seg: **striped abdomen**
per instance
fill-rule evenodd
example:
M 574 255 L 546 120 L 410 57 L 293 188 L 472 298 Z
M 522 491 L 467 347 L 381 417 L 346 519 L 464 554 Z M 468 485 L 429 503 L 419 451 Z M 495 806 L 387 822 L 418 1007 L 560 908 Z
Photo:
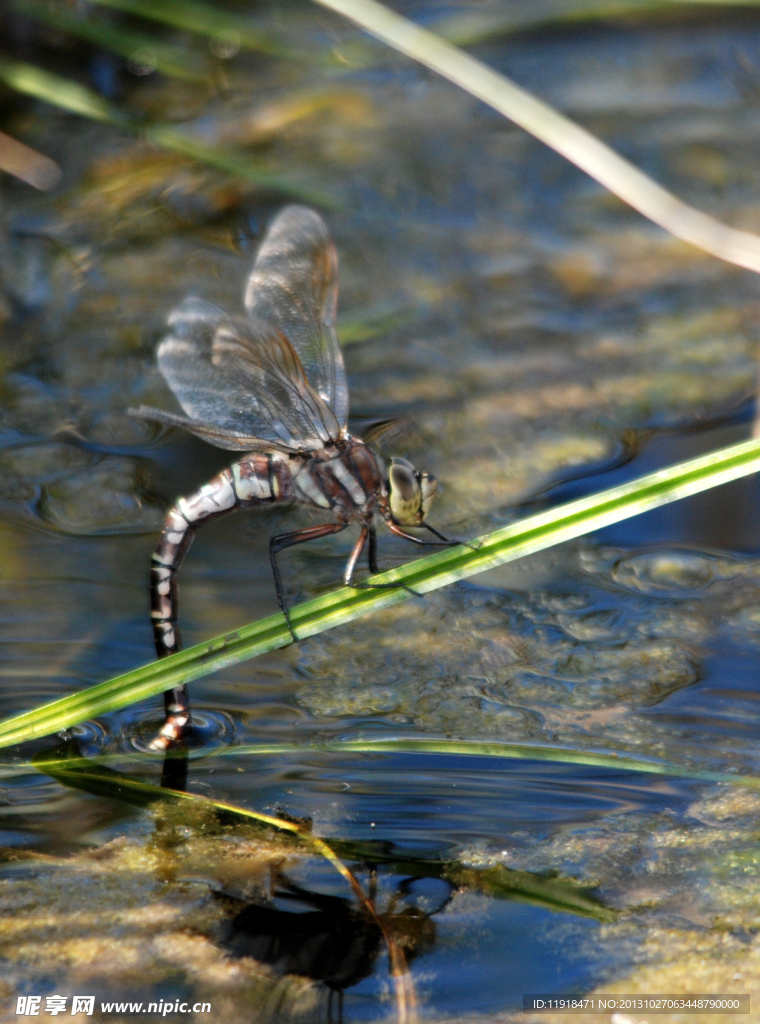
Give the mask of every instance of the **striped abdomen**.
M 164 657 L 181 649 L 177 620 L 178 609 L 177 600 L 176 574 L 193 539 L 195 527 L 234 510 L 279 501 L 291 500 L 295 496 L 287 457 L 279 454 L 253 454 L 226 469 L 192 496 L 178 499 L 167 515 L 162 534 L 151 563 L 151 614 L 158 657 Z

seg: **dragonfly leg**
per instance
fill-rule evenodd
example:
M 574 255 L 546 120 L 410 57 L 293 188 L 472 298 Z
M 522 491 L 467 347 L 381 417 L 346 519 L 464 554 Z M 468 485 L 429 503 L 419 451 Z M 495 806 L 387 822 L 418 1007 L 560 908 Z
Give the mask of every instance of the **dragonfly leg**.
M 445 537 L 427 523 L 423 523 L 419 524 L 420 528 L 428 529 L 432 533 L 440 539 L 437 541 L 430 541 L 420 537 L 408 533 L 395 523 L 388 521 L 387 523 L 388 527 L 393 533 L 402 538 L 422 546 L 453 546 L 462 545 L 477 551 L 472 545 L 466 542 L 458 540 L 453 540 Z
M 434 546 L 437 542 L 428 541 L 424 539 L 408 533 L 399 526 L 393 522 L 387 521 L 388 528 L 396 535 L 404 539 L 422 546 Z
M 451 539 L 446 537 L 426 522 L 419 525 L 438 538 L 441 544 L 447 546 L 456 546 L 461 545 L 473 550 L 477 550 L 477 547 L 465 541 L 457 539 Z
M 370 527 L 366 524 L 362 526 L 359 538 L 349 558 L 344 575 L 344 581 L 347 586 L 351 586 L 354 573 L 359 559 L 370 535 Z
M 285 617 L 288 629 L 294 642 L 297 642 L 298 638 L 293 630 L 285 598 L 281 575 L 276 557 L 278 553 L 288 547 L 301 543 L 340 532 L 347 527 L 348 523 L 336 522 L 313 527 L 274 537 L 270 539 L 270 560 L 272 567 L 278 603 Z
M 374 523 L 370 523 L 369 528 L 369 536 L 368 561 L 370 573 L 375 574 L 380 572 L 377 561 L 377 533 Z
M 344 578 L 345 585 L 355 589 L 403 589 L 414 596 L 420 597 L 424 596 L 419 594 L 401 582 L 395 583 L 374 584 L 369 582 L 353 583 L 353 575 L 365 545 L 369 539 L 368 554 L 370 573 L 380 572 L 377 563 L 377 545 L 375 524 L 363 525 L 359 539 L 353 550 L 346 567 Z

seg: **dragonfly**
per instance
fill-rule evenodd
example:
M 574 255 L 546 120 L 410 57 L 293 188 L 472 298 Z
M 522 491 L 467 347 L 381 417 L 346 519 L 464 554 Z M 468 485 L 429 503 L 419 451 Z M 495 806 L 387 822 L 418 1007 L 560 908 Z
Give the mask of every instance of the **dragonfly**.
M 296 502 L 330 515 L 330 521 L 270 538 L 269 551 L 277 598 L 293 640 L 297 640 L 288 612 L 277 555 L 286 548 L 358 526 L 359 534 L 346 565 L 343 579 L 347 586 L 374 586 L 353 582 L 360 556 L 367 549 L 370 574 L 378 572 L 375 518 L 383 519 L 392 533 L 416 544 L 456 544 L 425 522 L 438 487 L 434 475 L 419 471 L 405 458 L 393 458 L 388 466 L 364 441 L 348 432 L 348 390 L 342 353 L 336 334 L 337 254 L 325 223 L 314 210 L 291 204 L 275 217 L 258 251 L 244 290 L 244 316 L 233 316 L 203 299 L 188 296 L 168 318 L 169 332 L 156 350 L 159 369 L 183 409 L 183 415 L 143 406 L 131 412 L 141 418 L 184 428 L 219 448 L 246 453 L 191 496 L 179 498 L 167 513 L 160 539 L 151 562 L 151 620 L 159 659 L 182 650 L 178 619 L 177 573 L 199 527 L 236 510 Z M 165 692 L 165 721 L 151 746 L 164 750 L 185 735 L 191 726 L 190 702 L 185 685 Z M 433 541 L 407 531 L 420 526 L 435 536 Z

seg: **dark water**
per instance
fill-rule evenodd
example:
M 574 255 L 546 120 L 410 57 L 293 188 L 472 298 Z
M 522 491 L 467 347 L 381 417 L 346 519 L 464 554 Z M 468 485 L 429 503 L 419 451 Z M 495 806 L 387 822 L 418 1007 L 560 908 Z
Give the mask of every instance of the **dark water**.
M 199 796 L 309 821 L 354 873 L 409 962 L 421 1012 L 430 1019 L 485 1019 L 519 1009 L 523 993 L 585 991 L 602 984 L 658 992 L 760 987 L 749 951 L 757 928 L 757 798 L 750 788 L 685 777 L 703 771 L 758 776 L 760 573 L 757 482 L 753 477 L 677 503 L 192 684 L 197 735 L 184 780 L 175 763 L 170 781 Z M 464 537 L 751 436 L 757 378 L 757 279 L 669 239 L 501 118 L 308 5 L 236 8 L 286 36 L 301 56 L 289 63 L 240 52 L 225 59 L 171 29 L 152 29 L 213 63 L 215 80 L 202 86 L 130 71 L 123 61 L 4 15 L 11 56 L 73 76 L 133 115 L 158 118 L 328 195 L 323 211 L 341 255 L 341 333 L 356 420 L 403 415 L 415 421 L 400 450 L 442 481 L 432 520 L 444 531 Z M 147 568 L 168 502 L 199 487 L 228 462 L 228 456 L 176 431 L 159 433 L 125 414 L 141 402 L 173 408 L 153 358 L 168 312 L 189 292 L 236 311 L 257 237 L 286 198 L 142 143 L 116 127 L 88 122 L 7 92 L 0 127 L 57 159 L 65 181 L 51 197 L 4 178 L 0 198 L 0 709 L 3 718 L 123 673 L 154 658 L 147 612 Z M 331 864 L 246 825 L 136 800 L 114 777 L 46 774 L 27 761 L 60 742 L 53 736 L 7 752 L 0 770 L 0 1019 L 14 1018 L 16 994 L 95 993 L 102 999 L 211 999 L 214 1021 L 337 1019 L 341 991 L 345 1021 L 385 1019 L 394 1012 L 393 986 L 382 935 Z M 688 201 L 748 230 L 758 227 L 757 104 L 760 87 L 760 21 L 753 12 L 727 10 L 542 24 L 559 12 L 555 5 L 413 5 L 409 12 L 432 25 L 449 16 L 506 14 L 527 31 L 482 36 L 476 54 L 565 110 Z M 276 611 L 267 551 L 270 536 L 310 521 L 296 510 L 235 516 L 201 530 L 180 575 L 181 621 L 187 646 Z M 143 748 L 161 718 L 156 699 L 73 729 L 73 740 L 93 764 L 158 787 L 165 767 Z M 329 590 L 340 577 L 350 543 L 338 537 L 284 553 L 283 565 L 290 602 Z M 389 737 L 501 742 L 533 751 L 511 759 L 434 753 L 316 752 L 313 745 Z M 545 759 L 547 750 L 585 757 L 620 754 L 683 766 L 684 777 Z M 380 564 L 405 562 L 408 548 L 383 534 Z M 256 745 L 279 743 L 287 753 L 256 753 Z

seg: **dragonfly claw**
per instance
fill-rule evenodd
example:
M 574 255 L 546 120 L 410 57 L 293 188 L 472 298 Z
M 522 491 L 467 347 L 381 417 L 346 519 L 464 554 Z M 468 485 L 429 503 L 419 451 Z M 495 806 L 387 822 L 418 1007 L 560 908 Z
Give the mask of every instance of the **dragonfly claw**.
M 423 598 L 426 596 L 414 590 L 402 582 L 386 583 L 378 583 L 374 584 L 369 582 L 358 583 L 350 581 L 345 584 L 352 589 L 390 589 L 388 590 L 402 589 L 411 595 L 419 598 Z
M 284 615 L 287 627 L 292 639 L 292 643 L 296 643 L 300 640 L 294 631 L 291 623 L 289 615 L 285 610 Z

